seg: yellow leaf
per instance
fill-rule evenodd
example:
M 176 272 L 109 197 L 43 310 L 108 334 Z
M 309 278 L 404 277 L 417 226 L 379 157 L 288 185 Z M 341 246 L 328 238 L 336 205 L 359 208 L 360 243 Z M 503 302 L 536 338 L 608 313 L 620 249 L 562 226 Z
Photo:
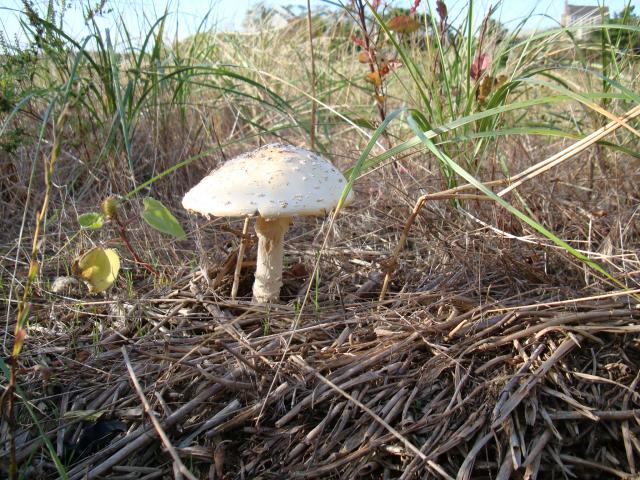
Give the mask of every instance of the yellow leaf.
M 382 83 L 382 80 L 380 75 L 378 71 L 374 71 L 376 72 L 371 72 L 367 74 L 366 79 L 368 82 L 373 83 L 376 87 L 380 87 Z
M 358 54 L 358 59 L 359 63 L 369 63 L 369 56 L 367 52 L 365 51 L 360 51 Z
M 491 92 L 494 84 L 494 78 L 487 74 L 483 79 L 480 85 L 478 92 L 478 99 L 483 103 Z
M 114 282 L 117 277 L 120 266 L 120 260 L 117 251 L 113 249 L 104 249 L 100 247 L 95 247 L 85 253 L 73 263 L 73 273 L 88 282 L 90 293 L 99 293 L 109 288 Z

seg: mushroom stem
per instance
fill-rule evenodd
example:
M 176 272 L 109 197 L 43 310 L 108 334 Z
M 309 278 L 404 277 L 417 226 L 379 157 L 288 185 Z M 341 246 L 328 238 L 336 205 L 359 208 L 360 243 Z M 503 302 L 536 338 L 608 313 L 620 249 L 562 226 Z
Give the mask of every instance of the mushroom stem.
M 253 301 L 259 303 L 277 302 L 282 284 L 283 250 L 283 242 L 284 236 L 289 227 L 291 216 L 268 219 L 257 217 L 255 228 L 258 238 L 257 264 L 253 289 Z

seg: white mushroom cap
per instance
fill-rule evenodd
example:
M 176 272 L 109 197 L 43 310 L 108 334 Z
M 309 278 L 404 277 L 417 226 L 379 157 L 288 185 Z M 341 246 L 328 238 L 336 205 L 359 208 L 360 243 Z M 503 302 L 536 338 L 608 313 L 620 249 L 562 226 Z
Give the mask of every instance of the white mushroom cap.
M 230 160 L 212 172 L 186 194 L 182 202 L 183 208 L 204 214 L 218 216 L 244 216 L 257 215 L 267 218 L 286 216 L 322 215 L 331 210 L 337 205 L 347 181 L 340 171 L 329 162 L 316 154 L 307 150 L 289 145 L 279 144 L 270 144 Z M 350 191 L 346 204 L 354 198 Z

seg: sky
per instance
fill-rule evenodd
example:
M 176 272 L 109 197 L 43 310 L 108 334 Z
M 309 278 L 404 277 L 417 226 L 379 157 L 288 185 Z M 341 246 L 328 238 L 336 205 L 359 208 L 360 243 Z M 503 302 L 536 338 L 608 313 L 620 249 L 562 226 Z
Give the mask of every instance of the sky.
M 100 27 L 114 29 L 121 21 L 125 22 L 129 32 L 146 32 L 150 23 L 164 13 L 166 5 L 170 13 L 170 27 L 167 31 L 167 40 L 173 40 L 177 34 L 178 38 L 184 38 L 198 30 L 203 18 L 209 13 L 207 25 L 220 30 L 242 30 L 242 21 L 248 8 L 256 4 L 257 0 L 163 0 L 159 1 L 147 0 L 108 0 L 107 5 L 113 10 L 99 19 Z M 512 28 L 533 12 L 526 25 L 525 29 L 547 28 L 556 26 L 564 7 L 564 0 L 504 0 L 500 2 L 487 0 L 474 0 L 474 16 L 480 21 L 490 4 L 500 4 L 494 17 Z M 21 0 L 0 0 L 0 30 L 9 38 L 20 37 L 20 27 L 16 11 L 22 8 Z M 86 0 L 66 0 L 71 7 L 64 16 L 66 31 L 72 33 L 75 38 L 80 39 L 85 33 L 81 5 L 86 4 Z M 468 8 L 469 0 L 445 0 L 452 21 Z M 608 6 L 611 12 L 619 12 L 629 1 L 640 11 L 640 0 L 599 0 L 601 4 Z M 266 0 L 266 4 L 274 6 L 281 5 L 298 5 L 306 8 L 306 0 Z M 410 7 L 413 0 L 392 0 L 393 6 Z M 598 5 L 598 0 L 573 0 L 570 4 L 591 5 Z M 311 0 L 311 10 L 329 5 L 319 0 Z M 48 0 L 35 0 L 34 4 L 41 7 L 44 12 Z M 426 8 L 427 1 L 433 6 L 436 0 L 423 0 L 420 9 Z M 95 4 L 97 0 L 92 0 L 90 4 Z

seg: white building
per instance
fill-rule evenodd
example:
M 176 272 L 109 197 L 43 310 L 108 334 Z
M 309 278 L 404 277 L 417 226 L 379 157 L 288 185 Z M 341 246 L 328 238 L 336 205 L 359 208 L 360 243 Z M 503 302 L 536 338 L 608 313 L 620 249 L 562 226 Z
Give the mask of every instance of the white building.
M 609 7 L 577 5 L 571 5 L 565 0 L 564 12 L 561 16 L 560 23 L 563 26 L 590 26 L 602 24 L 609 18 Z M 578 28 L 573 32 L 578 39 L 585 39 L 593 29 L 587 28 Z

